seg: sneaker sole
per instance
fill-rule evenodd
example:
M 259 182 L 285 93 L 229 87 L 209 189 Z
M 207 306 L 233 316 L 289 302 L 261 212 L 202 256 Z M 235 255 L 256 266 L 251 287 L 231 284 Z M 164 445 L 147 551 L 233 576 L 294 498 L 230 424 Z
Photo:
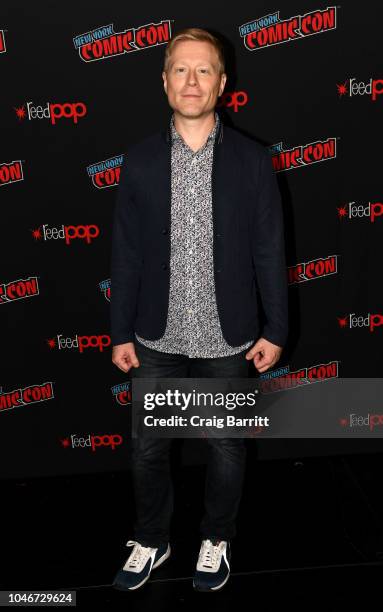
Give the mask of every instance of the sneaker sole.
M 150 578 L 151 572 L 154 569 L 158 567 L 170 556 L 171 552 L 170 544 L 168 544 L 168 548 L 166 552 L 157 561 L 152 567 L 151 570 L 147 576 L 138 584 L 134 586 L 125 588 L 117 585 L 112 585 L 114 589 L 121 591 L 126 591 L 135 590 L 141 587 Z
M 220 585 L 213 587 L 208 587 L 204 588 L 196 585 L 195 584 L 193 579 L 193 587 L 195 591 L 202 592 L 215 592 L 221 589 L 225 585 L 228 580 L 230 576 L 230 574 L 228 574 L 228 575 L 225 579 Z

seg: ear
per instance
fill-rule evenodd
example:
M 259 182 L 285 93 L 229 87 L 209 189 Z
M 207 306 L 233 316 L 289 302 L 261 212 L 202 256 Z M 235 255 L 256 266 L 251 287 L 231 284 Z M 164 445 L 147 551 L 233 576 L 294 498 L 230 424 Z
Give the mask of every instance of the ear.
M 221 81 L 219 93 L 219 96 L 221 96 L 224 90 L 225 84 L 226 84 L 227 76 L 224 72 L 221 76 Z
M 167 81 L 166 72 L 164 71 L 163 70 L 162 74 L 164 89 L 167 94 Z

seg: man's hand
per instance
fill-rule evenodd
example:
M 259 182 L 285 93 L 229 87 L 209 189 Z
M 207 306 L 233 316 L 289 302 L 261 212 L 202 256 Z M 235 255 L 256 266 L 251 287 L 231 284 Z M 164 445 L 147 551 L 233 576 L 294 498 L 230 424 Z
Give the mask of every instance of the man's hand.
M 260 373 L 262 373 L 274 365 L 279 360 L 283 347 L 278 346 L 263 338 L 260 338 L 253 346 L 245 356 L 247 360 L 253 359 L 254 365 Z
M 137 368 L 140 364 L 135 351 L 135 347 L 133 342 L 130 342 L 118 345 L 115 345 L 112 350 L 112 362 L 121 370 L 126 373 L 133 367 Z

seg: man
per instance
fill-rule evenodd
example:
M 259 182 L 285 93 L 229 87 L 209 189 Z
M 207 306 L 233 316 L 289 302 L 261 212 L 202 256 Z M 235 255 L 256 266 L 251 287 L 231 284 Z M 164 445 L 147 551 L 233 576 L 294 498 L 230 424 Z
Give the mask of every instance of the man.
M 265 147 L 223 124 L 214 107 L 226 84 L 223 49 L 220 42 L 205 30 L 190 28 L 180 32 L 167 44 L 162 77 L 169 104 L 174 111 L 167 129 L 150 136 L 130 147 L 122 168 L 113 228 L 111 268 L 111 333 L 113 348 L 112 362 L 123 371 L 139 377 L 247 377 L 250 359 L 261 374 L 279 360 L 287 335 L 287 286 L 281 201 L 269 153 Z M 132 591 L 147 582 L 152 570 L 170 556 L 169 533 L 173 502 L 173 491 L 169 468 L 169 438 L 144 439 L 134 438 L 132 442 L 132 469 L 137 517 L 130 556 L 115 578 L 114 587 Z M 195 590 L 217 591 L 226 583 L 230 573 L 231 541 L 236 533 L 235 522 L 241 495 L 245 464 L 244 438 L 210 438 L 205 494 L 205 514 L 201 523 L 202 540 L 193 583 Z M 259 329 L 257 301 L 259 291 L 267 320 L 263 330 Z

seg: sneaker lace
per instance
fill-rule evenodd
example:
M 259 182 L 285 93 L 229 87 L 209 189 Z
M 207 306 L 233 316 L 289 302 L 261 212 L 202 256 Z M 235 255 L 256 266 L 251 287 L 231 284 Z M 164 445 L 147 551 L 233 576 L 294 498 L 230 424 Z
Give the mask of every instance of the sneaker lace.
M 219 541 L 215 546 L 211 540 L 208 539 L 204 541 L 202 549 L 200 555 L 200 561 L 204 567 L 212 568 L 216 566 L 219 551 L 220 547 L 219 546 Z
M 125 546 L 132 546 L 134 547 L 130 556 L 127 562 L 127 566 L 131 568 L 136 568 L 142 563 L 144 558 L 148 558 L 152 549 L 150 547 L 146 547 L 142 546 L 139 542 L 129 540 Z

